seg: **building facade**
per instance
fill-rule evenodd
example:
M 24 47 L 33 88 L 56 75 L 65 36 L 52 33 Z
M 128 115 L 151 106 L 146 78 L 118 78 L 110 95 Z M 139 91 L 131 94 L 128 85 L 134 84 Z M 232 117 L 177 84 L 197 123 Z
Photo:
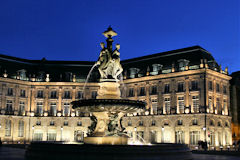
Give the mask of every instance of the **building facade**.
M 123 74 L 120 78 L 122 98 L 145 101 L 147 105 L 147 112 L 140 114 L 129 114 L 123 117 L 122 124 L 128 134 L 131 138 L 130 141 L 135 144 L 140 143 L 186 143 L 193 147 L 198 145 L 198 141 L 207 141 L 210 146 L 214 147 L 227 146 L 232 144 L 232 132 L 231 127 L 229 82 L 231 78 L 227 73 L 227 69 L 223 70 L 216 62 L 209 52 L 198 46 L 191 47 L 127 60 L 121 62 L 124 69 Z M 71 101 L 78 100 L 84 98 L 96 98 L 97 94 L 99 73 L 95 68 L 87 82 L 85 83 L 88 72 L 95 62 L 67 61 L 27 60 L 3 55 L 0 55 L 0 70 L 1 74 L 0 81 L 0 136 L 2 141 L 6 143 L 22 143 L 34 141 L 51 141 L 82 142 L 84 138 L 88 134 L 91 123 L 90 115 L 87 113 L 80 113 L 71 108 Z
M 239 71 L 231 74 L 232 78 L 230 82 L 231 86 L 230 89 L 231 101 L 231 107 L 232 123 L 232 130 L 233 140 L 236 144 L 240 139 L 240 73 Z

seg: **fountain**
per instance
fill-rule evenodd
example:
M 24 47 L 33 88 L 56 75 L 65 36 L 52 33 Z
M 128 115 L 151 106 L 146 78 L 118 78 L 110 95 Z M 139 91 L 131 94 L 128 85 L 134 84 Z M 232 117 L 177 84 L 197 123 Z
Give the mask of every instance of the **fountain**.
M 178 159 L 187 160 L 192 159 L 191 151 L 189 149 L 186 144 L 179 144 L 161 143 L 149 145 L 144 144 L 138 145 L 136 143 L 133 145 L 127 145 L 129 137 L 127 135 L 121 123 L 121 120 L 124 115 L 128 113 L 140 113 L 145 111 L 145 102 L 125 99 L 121 99 L 119 85 L 123 82 L 118 80 L 119 75 L 120 76 L 123 69 L 120 63 L 119 53 L 120 45 L 116 45 L 116 49 L 112 51 L 112 44 L 113 40 L 112 37 L 118 34 L 109 27 L 107 31 L 103 33 L 106 38 L 107 36 L 107 46 L 103 43 L 101 43 L 102 49 L 98 60 L 91 69 L 97 66 L 101 77 L 100 78 L 98 94 L 97 99 L 82 99 L 78 101 L 73 101 L 72 104 L 74 109 L 82 112 L 89 112 L 92 123 L 89 129 L 90 131 L 87 137 L 84 138 L 84 144 L 79 145 L 75 144 L 63 144 L 60 142 L 32 142 L 30 146 L 28 146 L 26 153 L 26 158 L 30 160 L 41 159 L 49 160 L 56 159 L 60 160 L 71 159 L 75 159 L 94 160 L 98 159 L 113 160 L 136 160 L 169 159 Z M 87 81 L 84 86 L 85 89 Z M 89 72 L 88 79 L 89 78 L 90 74 Z
M 98 60 L 94 66 L 98 65 L 98 69 L 100 74 L 100 81 L 99 86 L 98 95 L 96 99 L 80 99 L 82 100 L 72 102 L 73 108 L 81 112 L 90 113 L 91 117 L 93 121 L 90 130 L 90 135 L 84 138 L 84 144 L 103 144 L 122 145 L 126 145 L 128 141 L 128 137 L 124 131 L 124 129 L 121 124 L 121 119 L 125 114 L 129 113 L 144 112 L 145 108 L 145 102 L 125 99 L 121 99 L 120 88 L 119 90 L 120 83 L 118 77 L 123 71 L 122 67 L 120 63 L 120 54 L 119 52 L 120 46 L 118 43 L 115 50 L 112 49 L 112 44 L 113 40 L 112 37 L 118 34 L 109 27 L 107 31 L 102 34 L 107 38 L 107 47 L 102 41 L 101 45 L 102 49 Z

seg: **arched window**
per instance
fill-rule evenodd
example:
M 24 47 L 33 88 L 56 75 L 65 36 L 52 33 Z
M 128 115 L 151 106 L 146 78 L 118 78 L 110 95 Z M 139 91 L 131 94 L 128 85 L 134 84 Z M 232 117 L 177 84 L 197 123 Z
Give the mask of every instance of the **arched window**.
M 18 137 L 23 137 L 24 135 L 24 121 L 22 120 L 19 121 L 18 130 Z
M 6 120 L 5 129 L 5 136 L 7 137 L 11 136 L 11 120 Z

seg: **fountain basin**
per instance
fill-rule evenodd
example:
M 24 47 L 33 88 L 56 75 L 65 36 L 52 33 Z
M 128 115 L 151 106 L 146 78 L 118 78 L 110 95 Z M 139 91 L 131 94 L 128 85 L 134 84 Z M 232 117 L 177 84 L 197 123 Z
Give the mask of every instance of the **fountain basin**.
M 78 108 L 77 109 L 83 112 L 124 112 L 131 113 L 136 112 L 140 112 L 144 111 L 146 103 L 141 101 L 124 99 L 83 99 L 81 100 L 72 102 L 73 108 L 74 109 Z

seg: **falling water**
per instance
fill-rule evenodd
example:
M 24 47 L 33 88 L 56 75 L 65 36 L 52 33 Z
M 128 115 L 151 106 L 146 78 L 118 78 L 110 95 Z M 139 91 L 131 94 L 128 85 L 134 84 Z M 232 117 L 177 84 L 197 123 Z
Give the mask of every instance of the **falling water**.
M 91 74 L 93 70 L 97 65 L 96 63 L 95 63 L 90 70 L 88 74 L 85 82 L 83 88 L 83 95 L 85 95 L 85 91 L 86 85 L 87 84 Z M 83 97 L 82 96 L 82 98 L 83 98 Z

